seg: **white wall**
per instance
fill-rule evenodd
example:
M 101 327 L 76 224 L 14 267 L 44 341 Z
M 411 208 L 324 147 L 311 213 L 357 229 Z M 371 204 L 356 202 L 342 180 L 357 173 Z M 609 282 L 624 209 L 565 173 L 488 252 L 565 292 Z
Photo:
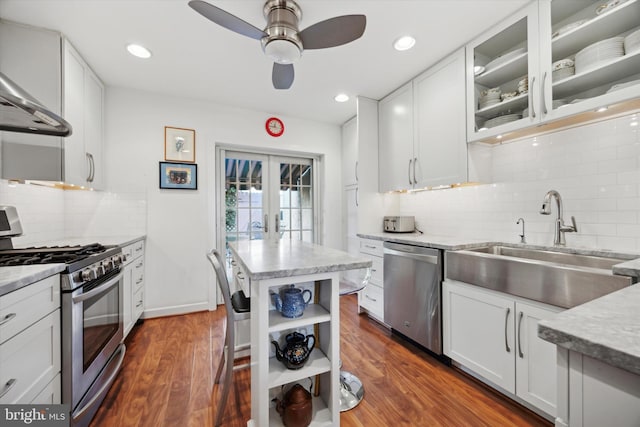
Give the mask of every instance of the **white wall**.
M 493 147 L 470 146 L 470 163 L 479 170 L 482 182 L 496 182 L 494 184 L 400 195 L 400 209 L 402 214 L 416 216 L 417 226 L 426 233 L 511 242 L 519 242 L 520 226 L 515 223 L 519 217 L 525 218 L 527 242 L 533 244 L 552 245 L 556 212 L 555 201 L 550 216 L 539 215 L 544 194 L 551 189 L 558 190 L 564 200 L 564 222 L 570 222 L 570 217 L 575 215 L 579 232 L 566 234 L 567 246 L 575 246 L 636 252 L 640 251 L 640 136 L 637 114 Z
M 286 131 L 280 139 L 267 136 L 264 127 L 265 120 L 273 113 L 234 109 L 210 103 L 118 88 L 108 88 L 106 95 L 106 145 L 105 160 L 109 168 L 107 175 L 109 190 L 116 192 L 144 191 L 147 195 L 147 223 L 145 316 L 165 315 L 209 308 L 209 292 L 213 285 L 213 276 L 204 254 L 217 242 L 213 228 L 215 212 L 215 189 L 210 184 L 215 176 L 214 146 L 218 143 L 256 149 L 283 150 L 312 153 L 323 155 L 324 167 L 322 190 L 321 232 L 323 244 L 337 248 L 341 247 L 341 186 L 340 165 L 340 130 L 337 126 L 282 116 Z M 196 130 L 196 162 L 198 166 L 198 191 L 158 189 L 158 162 L 164 158 L 164 126 L 190 128 Z

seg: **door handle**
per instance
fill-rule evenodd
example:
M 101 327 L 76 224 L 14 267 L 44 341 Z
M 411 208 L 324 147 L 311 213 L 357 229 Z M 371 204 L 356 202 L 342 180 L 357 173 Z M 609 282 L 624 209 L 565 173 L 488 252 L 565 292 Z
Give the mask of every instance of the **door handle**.
M 275 228 L 275 232 L 278 233 L 279 233 L 280 229 L 279 221 L 279 217 L 277 215 L 274 217 L 275 221 L 274 220 Z
M 522 351 L 521 338 L 521 326 L 523 318 L 523 313 L 521 310 L 519 314 L 518 327 L 518 354 L 520 358 L 524 358 L 524 355 Z
M 505 326 L 504 330 L 505 340 L 505 346 L 507 353 L 510 353 L 511 351 L 508 341 L 508 333 L 507 335 L 508 329 L 508 321 L 510 313 L 510 308 L 507 308 L 505 318 Z
M 267 233 L 268 231 L 268 214 L 265 214 L 264 217 L 264 232 Z

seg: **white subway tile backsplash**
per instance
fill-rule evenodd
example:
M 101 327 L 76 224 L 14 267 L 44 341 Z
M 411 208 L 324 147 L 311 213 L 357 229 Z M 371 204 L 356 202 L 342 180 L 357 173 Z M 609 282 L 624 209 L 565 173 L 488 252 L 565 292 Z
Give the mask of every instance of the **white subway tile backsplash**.
M 525 218 L 527 242 L 534 244 L 552 245 L 556 212 L 554 203 L 550 217 L 538 214 L 543 197 L 548 190 L 555 189 L 563 196 L 565 222 L 569 222 L 572 215 L 576 217 L 579 233 L 566 233 L 567 244 L 582 247 L 636 251 L 640 249 L 640 134 L 637 127 L 630 127 L 631 115 L 607 121 L 505 144 L 492 146 L 473 144 L 469 146 L 470 181 L 493 182 L 494 184 L 400 195 L 400 214 L 413 214 L 425 233 L 440 234 L 472 238 L 518 242 L 520 229 L 515 223 L 518 217 Z

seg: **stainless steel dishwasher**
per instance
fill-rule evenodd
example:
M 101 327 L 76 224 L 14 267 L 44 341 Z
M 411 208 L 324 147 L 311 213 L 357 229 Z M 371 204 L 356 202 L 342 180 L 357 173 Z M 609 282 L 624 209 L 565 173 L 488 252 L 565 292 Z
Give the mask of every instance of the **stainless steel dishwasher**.
M 442 254 L 440 250 L 436 249 L 386 242 L 383 244 L 384 254 L 384 321 L 396 332 L 416 342 L 438 356 L 442 355 L 441 306 Z

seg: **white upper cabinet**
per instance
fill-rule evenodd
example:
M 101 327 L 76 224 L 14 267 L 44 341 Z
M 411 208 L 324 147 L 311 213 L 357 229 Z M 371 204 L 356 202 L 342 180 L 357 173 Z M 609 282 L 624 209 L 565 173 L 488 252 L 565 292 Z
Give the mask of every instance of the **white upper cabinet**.
M 540 0 L 532 3 L 500 25 L 478 37 L 467 46 L 467 114 L 468 140 L 492 142 L 597 120 L 637 108 L 640 95 L 640 0 L 613 1 L 591 0 Z
M 423 73 L 412 81 L 381 100 L 379 106 L 379 120 L 380 142 L 379 148 L 380 192 L 413 189 L 460 183 L 467 180 L 466 128 L 465 123 L 465 62 L 464 49 L 460 49 Z
M 465 110 L 465 59 L 464 48 L 455 53 L 428 70 L 413 81 L 414 103 L 414 165 L 415 175 L 413 179 L 415 188 L 453 184 L 467 181 L 467 164 Z
M 414 170 L 412 166 L 414 161 L 413 142 L 413 83 L 409 82 L 381 100 L 378 107 L 379 117 L 379 192 L 409 189 L 413 188 L 414 179 L 413 174 Z
M 103 122 L 103 108 L 104 88 L 102 83 L 92 71 L 68 40 L 64 40 L 63 59 L 64 69 L 64 78 L 63 91 L 64 95 L 63 112 L 66 119 L 73 124 L 73 134 L 67 138 L 65 145 L 65 183 L 101 189 L 104 183 L 102 160 Z
M 357 184 L 358 179 L 357 175 L 358 159 L 357 119 L 357 116 L 344 123 L 342 127 L 342 153 L 343 175 L 343 185 L 348 186 Z

